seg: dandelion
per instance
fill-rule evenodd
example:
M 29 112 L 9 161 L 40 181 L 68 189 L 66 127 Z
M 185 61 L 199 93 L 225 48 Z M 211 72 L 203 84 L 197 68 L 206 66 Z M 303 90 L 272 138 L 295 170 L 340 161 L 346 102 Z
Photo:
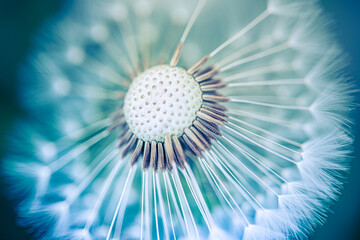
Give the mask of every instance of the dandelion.
M 27 119 L 18 121 L 13 136 L 9 141 L 11 147 L 3 168 L 9 184 L 9 194 L 18 205 L 19 224 L 26 226 L 40 239 L 273 239 L 306 238 L 325 221 L 329 208 L 338 197 L 348 169 L 352 141 L 347 113 L 352 108 L 351 85 L 342 71 L 346 59 L 328 31 L 328 22 L 315 1 L 297 0 L 217 1 L 213 0 L 183 1 L 147 0 L 95 0 L 75 2 L 47 29 L 30 61 L 30 66 L 24 73 L 21 90 L 23 103 L 28 110 Z

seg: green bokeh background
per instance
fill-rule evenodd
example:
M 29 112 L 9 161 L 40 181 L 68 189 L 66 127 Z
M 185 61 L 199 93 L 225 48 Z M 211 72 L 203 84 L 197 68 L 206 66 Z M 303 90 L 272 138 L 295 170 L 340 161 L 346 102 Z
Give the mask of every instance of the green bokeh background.
M 61 9 L 64 4 L 62 0 L 0 0 L 0 160 L 4 150 L 4 137 L 12 125 L 14 118 L 24 114 L 17 100 L 17 88 L 18 84 L 17 75 L 19 66 L 33 46 L 32 40 L 36 32 L 44 22 Z M 312 239 L 317 240 L 321 239 L 336 240 L 360 239 L 360 143 L 358 136 L 355 143 L 355 155 L 350 176 L 340 201 L 333 208 L 333 213 L 329 216 L 328 221 L 324 226 L 318 229 Z M 337 22 L 335 27 L 338 40 L 351 57 L 349 69 L 357 83 L 357 88 L 360 90 L 360 0 L 321 0 L 324 10 Z M 6 197 L 3 186 L 3 181 L 0 177 L 0 239 L 8 240 L 31 239 L 31 235 L 26 234 L 26 229 L 16 226 L 16 219 L 14 211 Z M 360 122 L 360 110 L 353 113 L 355 117 L 355 123 Z M 354 135 L 360 136 L 360 126 L 356 127 Z M 356 99 L 360 99 L 359 93 Z

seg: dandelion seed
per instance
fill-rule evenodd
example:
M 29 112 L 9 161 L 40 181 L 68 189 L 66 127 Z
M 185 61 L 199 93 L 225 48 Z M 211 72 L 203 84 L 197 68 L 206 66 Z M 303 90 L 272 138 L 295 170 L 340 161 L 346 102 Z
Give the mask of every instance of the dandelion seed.
M 25 75 L 35 77 L 24 81 L 23 98 L 31 119 L 17 123 L 3 171 L 9 181 L 9 194 L 18 201 L 19 223 L 29 228 L 40 239 L 275 239 L 306 238 L 325 221 L 329 207 L 338 197 L 348 169 L 352 142 L 350 124 L 347 113 L 352 107 L 352 87 L 342 72 L 344 61 L 342 52 L 327 32 L 326 21 L 315 1 L 262 0 L 252 1 L 224 1 L 107 0 L 103 1 L 79 1 L 72 6 L 69 15 L 59 21 L 48 44 L 43 40 Z

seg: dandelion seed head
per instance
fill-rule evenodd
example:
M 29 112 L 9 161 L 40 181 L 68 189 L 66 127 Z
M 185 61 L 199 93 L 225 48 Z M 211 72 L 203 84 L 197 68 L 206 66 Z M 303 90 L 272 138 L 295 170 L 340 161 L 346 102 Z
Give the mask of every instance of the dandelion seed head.
M 308 236 L 325 221 L 330 206 L 339 196 L 348 171 L 351 152 L 351 122 L 347 115 L 352 106 L 351 85 L 342 72 L 346 58 L 327 30 L 327 21 L 315 1 L 263 0 L 246 1 L 228 0 L 171 1 L 163 0 L 96 0 L 91 2 L 78 0 L 55 25 L 48 33 L 50 39 L 41 38 L 29 68 L 25 72 L 21 91 L 22 101 L 31 118 L 19 121 L 9 142 L 11 147 L 2 171 L 10 185 L 9 195 L 18 200 L 19 224 L 24 225 L 40 239 L 301 239 Z
M 129 127 L 136 136 L 144 141 L 157 141 L 164 142 L 166 134 L 173 135 L 179 137 L 183 134 L 184 129 L 191 126 L 196 117 L 196 113 L 202 104 L 202 93 L 199 85 L 192 76 L 187 73 L 184 69 L 176 67 L 171 67 L 167 65 L 163 65 L 150 68 L 135 78 L 129 89 L 125 98 L 124 109 L 125 117 Z

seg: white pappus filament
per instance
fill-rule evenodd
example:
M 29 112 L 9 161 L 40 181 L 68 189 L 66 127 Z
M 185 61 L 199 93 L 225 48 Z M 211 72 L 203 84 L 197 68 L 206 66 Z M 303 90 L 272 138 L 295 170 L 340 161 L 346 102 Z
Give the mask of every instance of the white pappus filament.
M 352 86 L 343 73 L 345 62 L 344 54 L 328 32 L 327 21 L 316 1 L 308 0 L 223 0 L 80 0 L 70 6 L 66 16 L 59 16 L 47 31 L 51 37 L 39 40 L 39 45 L 25 72 L 21 92 L 22 101 L 29 114 L 27 119 L 19 120 L 9 141 L 10 147 L 2 171 L 9 183 L 9 195 L 17 200 L 19 223 L 28 228 L 39 239 L 272 239 L 304 239 L 325 221 L 330 207 L 339 195 L 348 170 L 352 151 L 351 122 L 347 113 L 353 108 Z

